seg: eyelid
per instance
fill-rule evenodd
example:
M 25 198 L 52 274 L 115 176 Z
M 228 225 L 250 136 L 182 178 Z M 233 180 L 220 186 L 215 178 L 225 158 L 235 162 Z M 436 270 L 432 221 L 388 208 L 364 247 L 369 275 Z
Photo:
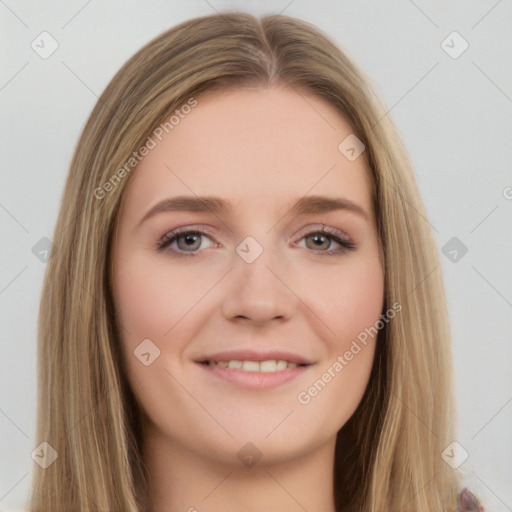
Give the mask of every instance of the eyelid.
M 214 231 L 213 229 L 203 225 L 193 225 L 188 224 L 181 226 L 177 226 L 177 227 L 165 232 L 159 239 L 160 241 L 171 236 L 175 236 L 183 233 L 187 233 L 191 231 L 197 231 L 212 237 L 214 236 Z
M 332 227 L 328 225 L 320 223 L 320 224 L 309 225 L 300 231 L 305 233 L 299 238 L 302 238 L 307 235 L 319 232 L 323 232 L 332 235 L 337 236 L 347 242 L 352 242 L 350 236 L 345 232 L 337 228 Z

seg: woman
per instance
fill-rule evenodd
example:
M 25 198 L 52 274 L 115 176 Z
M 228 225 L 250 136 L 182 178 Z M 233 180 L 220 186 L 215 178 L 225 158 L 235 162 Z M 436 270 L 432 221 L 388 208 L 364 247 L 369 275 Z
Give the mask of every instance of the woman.
M 454 440 L 455 422 L 449 328 L 437 253 L 407 155 L 388 116 L 369 87 L 367 78 L 328 38 L 311 25 L 289 17 L 269 15 L 259 20 L 247 14 L 229 13 L 186 21 L 150 42 L 125 64 L 104 92 L 86 124 L 71 165 L 54 236 L 55 250 L 47 268 L 40 311 L 38 441 L 48 443 L 57 456 L 35 467 L 31 511 L 127 511 L 206 510 L 441 511 L 484 510 L 443 455 Z

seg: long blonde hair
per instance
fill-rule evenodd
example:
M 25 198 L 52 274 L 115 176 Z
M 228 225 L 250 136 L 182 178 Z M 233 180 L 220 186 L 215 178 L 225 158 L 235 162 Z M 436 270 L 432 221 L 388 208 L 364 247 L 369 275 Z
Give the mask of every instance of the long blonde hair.
M 439 259 L 408 156 L 385 109 L 376 98 L 367 77 L 327 36 L 310 24 L 287 16 L 267 15 L 259 18 L 243 13 L 227 13 L 188 20 L 155 38 L 125 63 L 106 88 L 87 121 L 72 160 L 53 237 L 54 248 L 49 259 L 42 292 L 38 328 L 38 380 L 37 445 L 47 441 L 59 457 L 46 470 L 34 463 L 34 474 L 29 509 L 39 512 L 100 511 L 140 512 L 149 510 L 148 475 L 142 461 L 141 411 L 129 387 L 120 351 L 120 338 L 111 291 L 111 248 L 123 193 L 133 174 L 125 165 L 161 121 L 193 97 L 200 102 L 201 93 L 230 87 L 283 85 L 324 98 L 348 121 L 357 137 L 365 144 L 385 273 L 385 310 L 398 301 L 403 310 L 380 331 L 370 380 L 364 396 L 355 413 L 338 433 L 334 474 L 335 510 L 367 512 L 388 511 L 414 512 L 453 511 L 460 477 L 440 456 L 454 438 L 455 419 L 450 335 Z

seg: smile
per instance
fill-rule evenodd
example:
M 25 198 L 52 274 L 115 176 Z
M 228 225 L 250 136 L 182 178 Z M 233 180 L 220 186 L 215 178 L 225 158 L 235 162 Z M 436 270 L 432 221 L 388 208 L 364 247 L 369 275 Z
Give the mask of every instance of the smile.
M 238 369 L 247 372 L 257 372 L 268 373 L 284 371 L 284 370 L 297 368 L 299 366 L 307 366 L 293 362 L 289 362 L 285 360 L 268 360 L 264 361 L 240 360 L 231 360 L 227 361 L 206 361 L 201 364 L 206 364 L 212 367 L 216 367 L 224 369 Z
M 227 382 L 239 388 L 250 390 L 263 390 L 275 388 L 297 378 L 310 368 L 316 366 L 313 364 L 302 364 L 294 362 L 289 362 L 285 360 L 265 360 L 261 361 L 247 360 L 239 360 L 231 359 L 228 361 L 204 361 L 195 363 L 202 370 L 207 377 Z

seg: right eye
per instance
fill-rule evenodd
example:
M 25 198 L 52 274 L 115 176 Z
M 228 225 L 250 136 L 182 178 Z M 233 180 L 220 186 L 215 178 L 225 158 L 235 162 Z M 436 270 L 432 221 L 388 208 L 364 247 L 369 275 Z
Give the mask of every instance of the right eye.
M 164 235 L 159 241 L 157 245 L 157 250 L 162 251 L 176 243 L 175 247 L 171 247 L 171 252 L 178 256 L 195 256 L 199 251 L 197 250 L 201 247 L 202 243 L 201 237 L 211 238 L 206 232 L 196 229 L 177 229 Z

